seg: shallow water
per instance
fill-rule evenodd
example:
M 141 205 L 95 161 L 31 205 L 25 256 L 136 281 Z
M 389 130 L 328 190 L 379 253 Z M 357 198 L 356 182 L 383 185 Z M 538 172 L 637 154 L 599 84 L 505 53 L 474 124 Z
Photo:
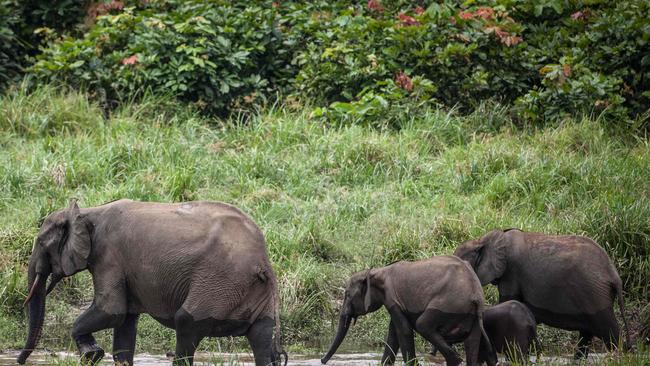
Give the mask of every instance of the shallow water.
M 218 365 L 231 366 L 254 366 L 252 355 L 244 353 L 236 354 L 204 353 L 196 353 L 194 365 L 207 366 Z M 374 366 L 378 365 L 382 354 L 376 353 L 354 353 L 350 354 L 337 354 L 326 364 L 330 366 Z M 44 352 L 34 352 L 28 359 L 28 365 L 50 365 L 59 363 L 68 365 L 77 359 L 76 354 L 67 352 L 48 353 Z M 145 354 L 137 354 L 134 361 L 137 366 L 154 366 L 171 365 L 171 359 L 161 355 Z M 288 366 L 321 366 L 320 355 L 301 355 L 291 354 Z M 544 356 L 539 364 L 568 365 L 573 361 L 571 356 L 556 356 L 548 357 Z M 17 365 L 15 360 L 19 352 L 15 351 L 0 352 L 0 366 Z M 423 364 L 432 366 L 445 365 L 444 359 L 440 356 L 420 355 Z M 587 364 L 597 364 L 599 360 L 603 358 L 606 354 L 590 354 Z M 100 365 L 113 365 L 112 356 L 108 353 Z M 531 361 L 536 360 L 532 356 Z

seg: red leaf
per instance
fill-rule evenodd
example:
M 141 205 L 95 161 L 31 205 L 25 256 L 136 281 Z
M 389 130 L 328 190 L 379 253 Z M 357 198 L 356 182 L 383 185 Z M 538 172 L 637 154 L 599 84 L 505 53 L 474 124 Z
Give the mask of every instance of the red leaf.
M 583 20 L 586 18 L 586 14 L 581 11 L 577 11 L 571 15 L 571 18 L 574 20 Z
M 508 46 L 513 46 L 519 43 L 523 40 L 522 37 L 518 36 L 515 36 L 509 35 L 500 40 L 505 44 Z
M 367 4 L 367 8 L 371 11 L 379 13 L 383 13 L 384 9 L 384 8 L 379 0 L 369 0 Z
M 474 14 L 472 12 L 468 12 L 460 11 L 459 13 L 459 17 L 464 20 L 469 20 L 474 18 Z
M 100 15 L 105 15 L 112 11 L 121 11 L 124 7 L 124 3 L 120 1 L 112 0 L 107 3 L 103 3 L 103 2 L 90 6 L 87 11 L 88 16 L 93 19 Z
M 412 79 L 402 71 L 398 71 L 400 72 L 397 72 L 394 78 L 395 83 L 401 88 L 407 91 L 412 91 L 413 87 Z
M 485 20 L 493 20 L 494 18 L 494 9 L 493 9 L 489 7 L 481 7 L 476 10 L 475 15 L 484 19 Z
M 137 55 L 132 55 L 132 56 L 125 58 L 120 62 L 124 65 L 134 65 L 139 61 Z
M 403 13 L 400 13 L 397 17 L 402 25 L 407 26 L 416 26 L 421 24 L 414 18 Z
M 418 6 L 414 9 L 414 13 L 418 15 L 422 15 L 425 11 L 425 10 L 422 6 Z

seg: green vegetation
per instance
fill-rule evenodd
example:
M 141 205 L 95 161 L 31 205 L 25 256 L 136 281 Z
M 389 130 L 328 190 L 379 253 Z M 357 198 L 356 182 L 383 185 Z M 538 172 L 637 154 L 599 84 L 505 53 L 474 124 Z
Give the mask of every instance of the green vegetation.
M 598 114 L 621 127 L 647 128 L 647 115 L 650 102 L 650 4 L 644 0 L 615 2 L 606 0 L 527 0 L 429 1 L 381 0 L 361 1 L 337 0 L 260 2 L 213 0 L 102 0 L 32 1 L 0 0 L 0 32 L 0 88 L 22 73 L 38 83 L 44 81 L 84 87 L 107 110 L 141 97 L 143 89 L 163 89 L 210 115 L 246 111 L 278 99 L 278 95 L 310 99 L 322 115 L 334 121 L 402 125 L 404 108 L 415 113 L 424 105 L 456 107 L 469 114 L 488 99 L 516 107 L 510 111 L 519 119 L 538 123 L 561 120 L 569 116 Z
M 22 303 L 26 292 L 26 265 L 40 220 L 75 197 L 86 207 L 121 198 L 152 201 L 219 200 L 235 204 L 251 215 L 264 231 L 280 283 L 284 340 L 290 353 L 323 350 L 333 332 L 346 278 L 355 271 L 392 262 L 451 253 L 457 244 L 494 228 L 518 227 L 524 230 L 588 235 L 598 241 L 612 257 L 624 281 L 629 314 L 640 341 L 650 336 L 650 150 L 647 134 L 650 129 L 650 3 L 645 0 L 487 0 L 467 1 L 345 0 L 287 1 L 201 0 L 0 0 L 0 321 L 0 349 L 21 347 L 27 327 Z M 92 281 L 87 273 L 64 280 L 49 298 L 42 347 L 74 349 L 68 330 L 79 311 L 92 299 Z M 358 321 L 343 346 L 351 349 L 381 349 L 388 316 L 379 311 Z M 162 352 L 173 349 L 174 334 L 144 315 L 139 324 L 139 350 Z M 575 344 L 569 333 L 541 327 L 539 332 L 548 353 L 564 353 Z M 604 364 L 623 365 L 647 363 L 648 351 L 639 344 L 640 353 L 606 357 Z M 203 350 L 236 351 L 245 343 L 240 339 L 212 340 L 202 343 Z M 111 332 L 101 332 L 99 341 L 109 349 Z M 495 288 L 487 287 L 487 300 L 495 301 Z M 57 364 L 75 363 L 63 358 Z
M 493 228 L 517 227 L 531 231 L 584 234 L 597 240 L 610 254 L 624 280 L 628 309 L 633 313 L 645 303 L 650 275 L 650 148 L 647 139 L 612 133 L 608 124 L 593 119 L 572 120 L 542 129 L 515 125 L 501 106 L 484 107 L 465 117 L 439 109 L 427 109 L 397 130 L 358 125 L 331 125 L 312 115 L 310 106 L 279 106 L 263 110 L 246 121 L 209 119 L 164 97 L 145 96 L 141 102 L 125 105 L 103 121 L 101 109 L 81 93 L 44 86 L 29 94 L 19 89 L 0 97 L 0 333 L 0 348 L 22 347 L 26 328 L 22 304 L 26 290 L 26 264 L 40 221 L 50 212 L 65 206 L 71 197 L 79 198 L 81 206 L 93 206 L 119 198 L 156 201 L 217 200 L 233 203 L 249 213 L 263 230 L 280 283 L 284 342 L 292 352 L 324 349 L 333 331 L 345 281 L 351 272 L 404 259 L 415 259 L 450 253 L 459 242 L 476 237 Z M 93 297 L 88 273 L 65 279 L 49 297 L 42 347 L 73 348 L 68 332 L 79 309 Z M 379 312 L 359 320 L 343 346 L 379 349 L 385 336 L 386 314 Z M 139 349 L 157 352 L 173 350 L 173 333 L 144 316 L 139 326 Z M 541 334 L 549 350 L 565 350 L 574 344 L 569 333 L 542 329 Z M 224 339 L 205 342 L 203 349 L 237 349 L 243 341 Z M 110 331 L 100 334 L 101 343 L 110 348 Z M 494 301 L 494 289 L 488 286 L 487 296 Z

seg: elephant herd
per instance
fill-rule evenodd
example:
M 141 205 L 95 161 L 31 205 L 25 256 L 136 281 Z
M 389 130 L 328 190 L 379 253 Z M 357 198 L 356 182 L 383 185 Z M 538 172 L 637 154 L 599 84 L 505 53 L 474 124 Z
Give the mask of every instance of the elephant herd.
M 90 208 L 81 208 L 73 201 L 69 208 L 52 213 L 44 220 L 34 244 L 28 267 L 28 296 L 29 327 L 26 343 L 16 362 L 24 364 L 40 339 L 44 322 L 46 297 L 61 279 L 87 269 L 93 275 L 94 301 L 75 321 L 71 333 L 84 363 L 97 363 L 105 354 L 93 337 L 94 332 L 112 328 L 114 333 L 112 352 L 116 365 L 133 365 L 138 316 L 144 312 L 176 332 L 175 364 L 191 364 L 197 346 L 204 337 L 245 336 L 248 340 L 257 366 L 286 364 L 287 356 L 280 343 L 278 284 L 269 259 L 263 235 L 254 222 L 237 208 L 224 203 L 202 201 L 170 204 L 121 200 Z M 357 317 L 385 308 L 391 316 L 381 364 L 393 364 L 399 349 L 406 364 L 417 364 L 414 343 L 414 331 L 432 344 L 433 352 L 440 352 L 448 365 L 458 365 L 462 360 L 450 345 L 463 342 L 467 365 L 497 364 L 496 352 L 525 354 L 536 340 L 535 325 L 541 323 L 562 329 L 579 331 L 580 337 L 576 357 L 586 357 L 593 336 L 602 339 L 610 350 L 623 343 L 613 307 L 616 300 L 623 316 L 622 282 L 614 266 L 604 250 L 593 241 L 583 236 L 553 236 L 510 229 L 491 231 L 479 239 L 462 243 L 452 255 L 435 257 L 415 262 L 400 261 L 381 268 L 373 268 L 353 274 L 348 283 L 334 340 L 322 363 L 327 363 L 344 339 L 349 327 Z M 500 304 L 486 309 L 482 286 L 497 285 Z

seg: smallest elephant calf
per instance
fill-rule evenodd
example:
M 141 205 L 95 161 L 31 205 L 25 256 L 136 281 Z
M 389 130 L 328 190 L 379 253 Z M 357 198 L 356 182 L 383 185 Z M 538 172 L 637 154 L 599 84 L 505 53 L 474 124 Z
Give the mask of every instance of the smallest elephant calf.
M 484 328 L 493 346 L 493 350 L 488 350 L 484 341 L 481 342 L 478 360 L 479 365 L 486 362 L 490 355 L 496 352 L 506 354 L 507 360 L 521 360 L 529 354 L 531 344 L 535 341 L 535 347 L 539 352 L 539 345 L 536 336 L 536 322 L 534 316 L 527 306 L 518 301 L 512 300 L 491 307 L 484 311 L 483 316 Z M 436 353 L 435 347 L 432 347 L 432 354 Z
M 508 360 L 521 360 L 527 358 L 532 343 L 535 342 L 536 351 L 539 352 L 539 346 L 536 335 L 536 322 L 534 316 L 527 306 L 518 301 L 512 300 L 493 306 L 484 311 L 484 327 L 495 351 L 499 353 L 505 353 Z M 487 358 L 482 343 L 479 358 L 479 362 L 483 361 Z

